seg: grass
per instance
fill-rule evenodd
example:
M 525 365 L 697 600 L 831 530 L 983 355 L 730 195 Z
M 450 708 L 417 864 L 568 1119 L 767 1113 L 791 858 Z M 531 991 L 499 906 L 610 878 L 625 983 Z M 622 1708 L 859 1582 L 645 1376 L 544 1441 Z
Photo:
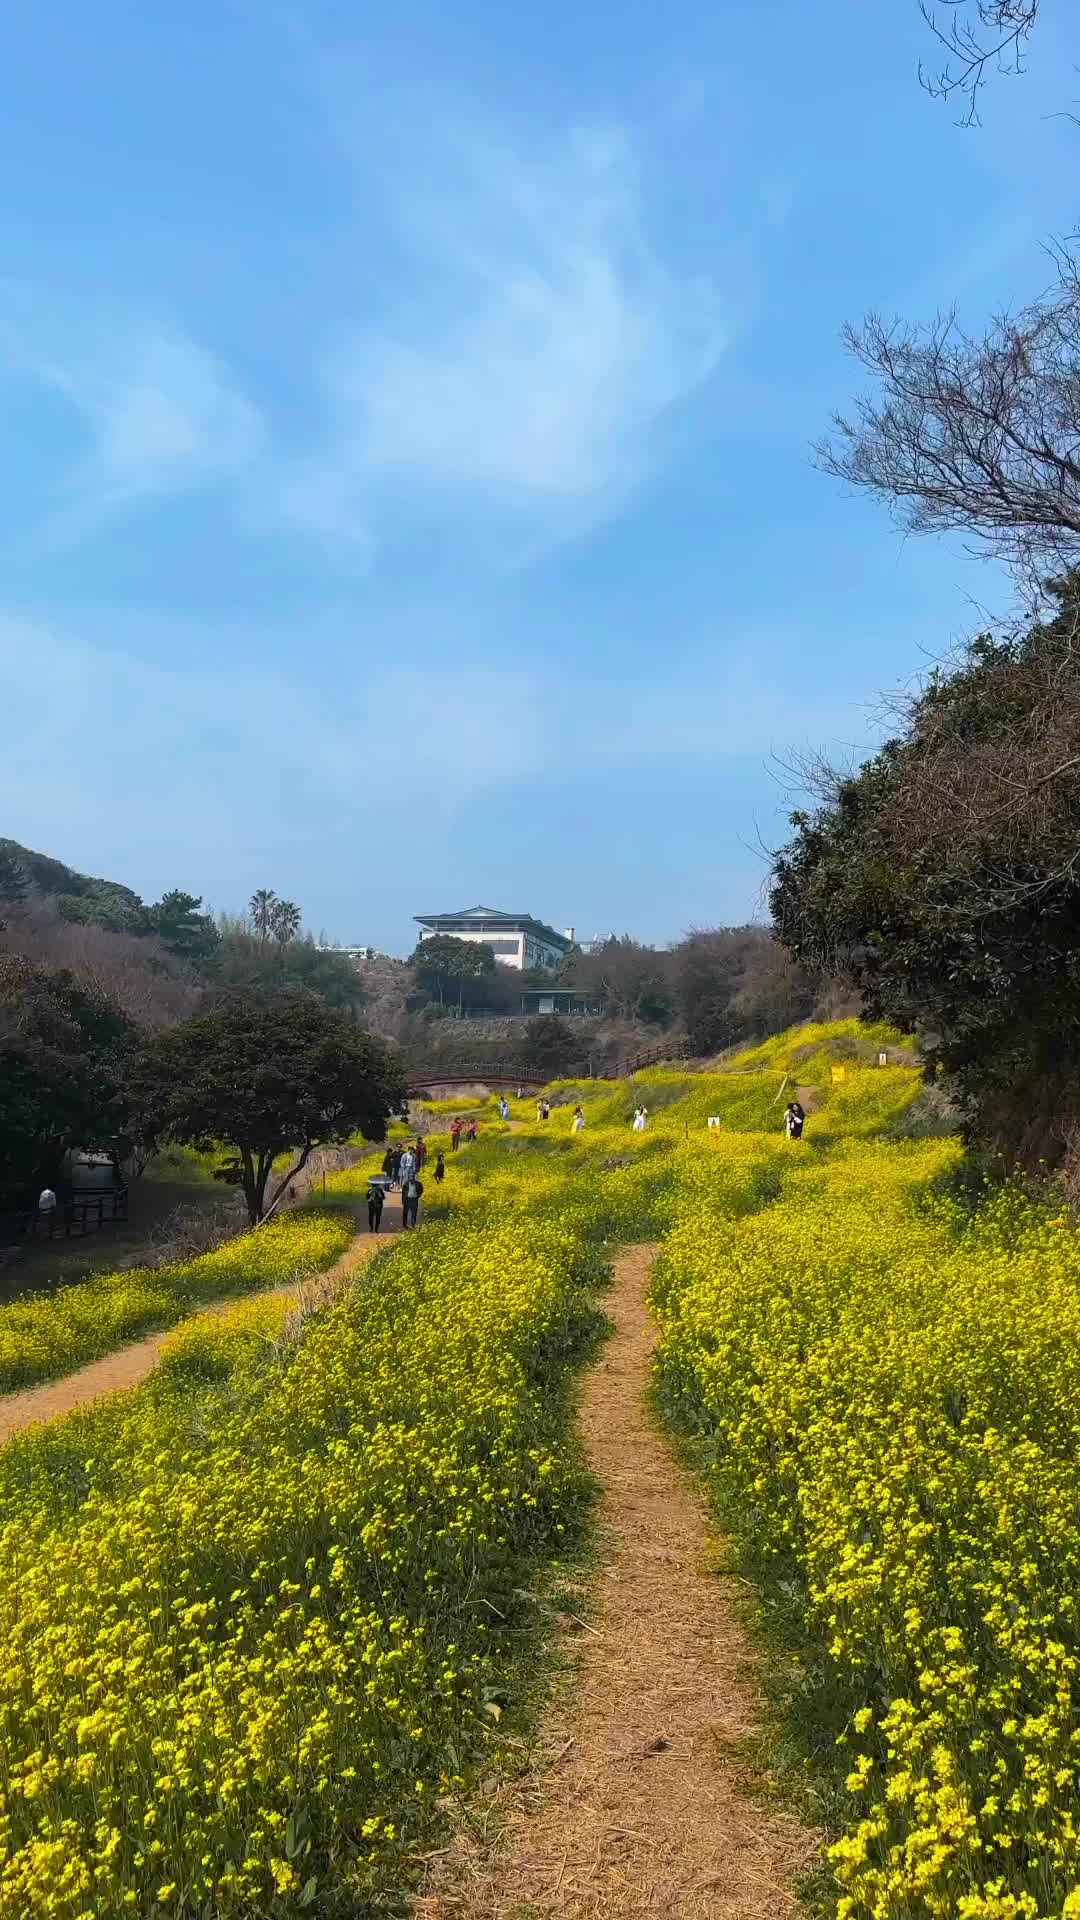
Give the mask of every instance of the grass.
M 68 1238 L 61 1232 L 51 1239 L 36 1238 L 23 1243 L 12 1263 L 0 1270 L 0 1302 L 84 1281 L 150 1251 L 178 1208 L 221 1218 L 223 1227 L 230 1215 L 229 1190 L 211 1179 L 216 1156 L 195 1154 L 192 1149 L 170 1149 L 150 1163 L 142 1177 L 131 1182 L 128 1191 L 128 1219 L 109 1222 L 87 1235 Z M 237 1209 L 236 1229 L 245 1224 Z
M 526 1649 L 536 1649 L 536 1581 L 580 1534 L 590 1493 L 572 1438 L 573 1375 L 595 1348 L 599 1262 L 558 1222 L 526 1212 L 511 1224 L 467 1218 L 419 1230 L 376 1258 L 353 1289 L 306 1323 L 298 1345 L 275 1347 L 246 1304 L 241 1338 L 186 1327 L 166 1368 L 135 1392 L 24 1437 L 0 1455 L 0 1546 L 20 1555 L 20 1591 L 0 1590 L 0 1669 L 18 1683 L 0 1692 L 11 1792 L 6 1854 L 0 1851 L 0 1908 L 34 1920 L 75 1920 L 91 1897 L 101 1911 L 342 1916 L 401 1901 L 414 1855 L 455 1793 L 505 1759 L 504 1722 L 529 1711 Z M 80 1688 L 53 1684 L 54 1662 L 80 1672 Z
M 244 1233 L 203 1254 L 153 1269 L 101 1270 L 48 1294 L 20 1298 L 0 1307 L 0 1394 L 62 1376 L 142 1335 L 175 1325 L 195 1308 L 219 1298 L 287 1282 L 301 1274 L 320 1271 L 342 1253 L 352 1235 L 352 1221 L 329 1213 L 301 1212 L 281 1217 L 254 1233 Z

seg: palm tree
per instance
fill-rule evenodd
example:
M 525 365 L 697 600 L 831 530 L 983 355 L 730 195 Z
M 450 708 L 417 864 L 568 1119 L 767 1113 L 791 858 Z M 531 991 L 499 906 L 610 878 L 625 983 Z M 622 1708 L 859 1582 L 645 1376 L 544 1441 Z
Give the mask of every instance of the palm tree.
M 272 889 L 260 888 L 253 894 L 249 903 L 249 916 L 258 938 L 265 943 L 274 929 L 274 916 L 278 904 L 276 895 Z
M 302 923 L 301 909 L 295 903 L 287 900 L 277 900 L 272 907 L 270 918 L 270 929 L 275 939 L 283 946 L 299 934 Z

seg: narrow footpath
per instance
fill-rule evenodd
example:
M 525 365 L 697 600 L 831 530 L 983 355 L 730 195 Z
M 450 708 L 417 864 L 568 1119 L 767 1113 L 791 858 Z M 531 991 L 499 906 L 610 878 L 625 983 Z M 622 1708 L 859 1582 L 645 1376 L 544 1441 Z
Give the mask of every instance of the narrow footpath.
M 25 1428 L 57 1417 L 86 1405 L 108 1393 L 126 1390 L 142 1382 L 155 1369 L 163 1343 L 188 1319 L 204 1313 L 223 1313 L 247 1300 L 295 1295 L 308 1284 L 331 1290 L 377 1251 L 387 1237 L 401 1230 L 400 1196 L 390 1193 L 384 1211 L 381 1235 L 368 1234 L 365 1222 L 331 1268 L 278 1287 L 258 1289 L 249 1294 L 235 1294 L 195 1308 L 168 1329 L 133 1341 L 65 1376 L 0 1397 L 0 1445 Z
M 708 1522 L 699 1493 L 675 1463 L 651 1420 L 645 1401 L 656 1331 L 644 1304 L 654 1249 L 639 1246 L 616 1261 L 614 1291 L 604 1300 L 615 1329 L 581 1393 L 581 1428 L 589 1460 L 603 1487 L 594 1627 L 577 1633 L 575 1669 L 549 1712 L 542 1765 L 522 1782 L 493 1789 L 493 1800 L 467 1837 L 433 1858 L 415 1910 L 419 1920 L 527 1920 L 555 1914 L 571 1920 L 612 1920 L 662 1913 L 686 1920 L 778 1920 L 799 1911 L 791 1890 L 794 1875 L 817 1851 L 815 1836 L 755 1795 L 738 1742 L 754 1727 L 759 1712 L 747 1639 L 734 1605 L 731 1580 L 707 1571 Z

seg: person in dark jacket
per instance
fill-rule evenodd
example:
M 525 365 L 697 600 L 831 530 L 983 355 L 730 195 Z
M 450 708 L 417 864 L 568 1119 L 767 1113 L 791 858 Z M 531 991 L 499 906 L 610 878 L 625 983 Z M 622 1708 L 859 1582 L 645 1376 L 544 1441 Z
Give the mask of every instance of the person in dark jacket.
M 442 1150 L 438 1151 L 434 1171 L 434 1177 L 437 1184 L 441 1184 L 445 1177 L 445 1163 L 444 1154 Z
M 805 1112 L 798 1100 L 791 1101 L 786 1110 L 784 1119 L 785 1129 L 788 1137 L 794 1140 L 801 1139 L 805 1124 Z
M 377 1234 L 380 1230 L 385 1194 L 383 1186 L 377 1180 L 372 1180 L 369 1184 L 367 1192 L 369 1231 Z
M 423 1191 L 423 1184 L 413 1171 L 404 1181 L 402 1191 L 402 1220 L 403 1228 L 416 1227 L 418 1220 L 418 1210 Z

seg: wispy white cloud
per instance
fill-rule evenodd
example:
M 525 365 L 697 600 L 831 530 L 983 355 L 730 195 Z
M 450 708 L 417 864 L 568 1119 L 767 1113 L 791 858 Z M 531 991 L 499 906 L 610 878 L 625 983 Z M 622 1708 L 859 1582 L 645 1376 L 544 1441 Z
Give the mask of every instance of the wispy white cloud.
M 0 757 L 0 818 L 15 837 L 38 834 L 59 847 L 87 822 L 128 846 L 134 872 L 191 871 L 193 848 L 212 871 L 217 862 L 232 875 L 271 846 L 295 849 L 297 860 L 310 860 L 312 820 L 320 820 L 319 849 L 337 852 L 348 871 L 365 862 L 367 845 L 393 848 L 404 819 L 447 823 L 463 803 L 541 755 L 541 721 L 532 677 L 512 667 L 426 660 L 422 696 L 410 709 L 407 761 L 396 721 L 395 685 L 379 673 L 385 635 L 352 654 L 313 620 L 259 667 L 254 700 L 251 632 L 222 622 L 213 638 L 213 700 L 208 708 L 205 678 L 190 669 L 206 630 L 151 613 L 56 619 L 0 610 L 0 709 L 25 716 Z M 296 671 L 296 649 L 325 663 L 325 679 Z M 144 806 L 144 796 L 163 791 L 163 806 Z
M 322 367 L 328 406 L 339 432 L 291 490 L 297 518 L 322 518 L 328 532 L 362 524 L 364 501 L 376 517 L 413 491 L 451 503 L 457 512 L 481 506 L 531 518 L 595 512 L 631 487 L 648 465 L 661 419 L 713 374 L 725 346 L 724 303 L 715 285 L 666 265 L 650 238 L 631 143 L 618 130 L 578 131 L 553 146 L 530 149 L 460 131 L 424 148 L 430 162 L 381 175 L 402 265 L 389 319 L 377 327 L 346 329 Z
M 339 245 L 370 244 L 373 297 L 360 320 L 353 286 L 309 317 L 309 392 L 283 417 L 276 395 L 247 390 L 244 365 L 230 366 L 182 324 L 142 312 L 59 305 L 31 292 L 11 306 L 0 329 L 0 370 L 36 381 L 67 403 L 87 451 L 68 455 L 55 487 L 60 528 L 71 532 L 130 505 L 217 488 L 238 522 L 259 534 L 287 528 L 337 553 L 368 560 L 383 537 L 400 538 L 415 511 L 488 529 L 493 513 L 512 520 L 527 539 L 574 531 L 611 511 L 665 453 L 664 422 L 715 373 L 727 341 L 726 302 L 717 284 L 668 260 L 655 238 L 632 139 L 620 128 L 578 128 L 551 139 L 478 133 L 475 118 L 430 125 L 417 107 L 387 140 L 342 164 L 347 207 Z M 377 208 L 378 237 L 368 234 L 370 207 Z
M 265 431 L 261 415 L 224 365 L 182 332 L 134 322 L 101 340 L 95 349 L 82 344 L 76 352 L 31 356 L 26 370 L 69 401 L 90 435 L 90 452 L 69 475 L 69 492 L 88 510 L 104 510 L 143 497 L 181 492 L 247 471 L 265 449 Z
M 385 926 L 401 908 L 392 944 L 402 944 L 421 895 L 451 887 L 456 844 L 568 768 L 592 780 L 631 775 L 643 794 L 684 777 L 758 779 L 761 761 L 792 738 L 863 738 L 850 690 L 828 689 L 774 706 L 784 675 L 766 634 L 745 634 L 725 653 L 701 650 L 699 633 L 669 634 L 670 650 L 623 682 L 575 678 L 573 700 L 544 663 L 518 665 L 457 644 L 470 619 L 438 629 L 438 609 L 385 617 L 353 645 L 345 623 L 310 618 L 297 629 L 260 630 L 258 666 L 252 630 L 236 622 L 197 623 L 134 610 L 33 617 L 0 608 L 0 709 L 25 716 L 0 755 L 0 820 L 9 834 L 93 871 L 114 872 L 150 897 L 176 883 L 233 906 L 257 885 L 272 883 L 343 937 L 369 937 L 368 913 Z M 753 828 L 742 811 L 717 814 L 719 842 Z M 634 839 L 621 818 L 603 858 L 619 862 Z M 602 827 L 587 797 L 580 831 L 598 845 Z M 213 659 L 212 696 L 192 661 Z M 497 859 L 513 864 L 513 848 L 496 832 Z

